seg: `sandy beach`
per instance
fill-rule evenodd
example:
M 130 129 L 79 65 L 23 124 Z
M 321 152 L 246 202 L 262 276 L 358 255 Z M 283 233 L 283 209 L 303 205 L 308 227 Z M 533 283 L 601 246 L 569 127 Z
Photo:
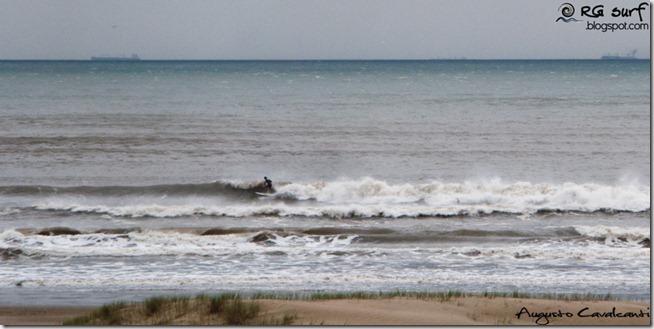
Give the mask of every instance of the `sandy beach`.
M 85 315 L 95 309 L 91 307 L 59 307 L 55 306 L 47 307 L 38 306 L 34 307 L 26 306 L 17 306 L 13 307 L 0 307 L 0 325 L 59 325 L 64 321 L 79 316 Z
M 340 299 L 315 301 L 299 300 L 254 300 L 261 305 L 261 317 L 282 317 L 286 315 L 294 315 L 293 325 L 534 325 L 538 324 L 561 325 L 650 325 L 650 305 L 645 302 L 605 301 L 562 301 L 538 299 L 468 297 L 454 298 L 444 301 L 437 299 L 402 298 L 398 297 L 386 299 Z M 94 308 L 82 307 L 1 307 L 0 312 L 0 325 L 57 325 L 66 320 L 90 313 Z
M 603 301 L 559 301 L 534 299 L 464 297 L 442 302 L 438 300 L 409 299 L 401 298 L 370 300 L 287 301 L 265 301 L 264 305 L 271 314 L 295 313 L 298 317 L 295 324 L 358 325 L 511 325 L 547 324 L 560 325 L 650 325 L 650 311 L 648 303 Z M 643 316 L 623 318 L 611 317 L 615 306 L 615 314 L 631 312 Z M 535 313 L 555 313 L 551 316 L 542 318 Z M 522 312 L 520 318 L 516 315 Z M 560 311 L 563 315 L 558 317 Z

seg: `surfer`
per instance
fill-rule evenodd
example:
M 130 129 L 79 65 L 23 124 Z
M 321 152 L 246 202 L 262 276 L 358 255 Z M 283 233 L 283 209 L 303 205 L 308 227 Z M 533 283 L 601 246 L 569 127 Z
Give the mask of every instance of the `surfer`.
M 265 176 L 264 177 L 264 185 L 270 192 L 273 189 L 272 185 L 272 181 Z

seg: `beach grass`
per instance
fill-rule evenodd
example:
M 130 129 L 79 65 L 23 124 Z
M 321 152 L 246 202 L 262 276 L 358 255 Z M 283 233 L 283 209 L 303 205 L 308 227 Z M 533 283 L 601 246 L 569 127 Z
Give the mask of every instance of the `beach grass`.
M 244 301 L 238 294 L 228 293 L 219 295 L 206 295 L 202 294 L 195 297 L 178 296 L 166 297 L 159 296 L 149 298 L 139 303 L 135 302 L 129 303 L 123 301 L 107 304 L 88 315 L 82 316 L 63 322 L 63 325 L 267 325 L 292 324 L 294 317 L 288 314 L 279 319 L 260 317 L 260 305 L 253 301 Z
M 547 294 L 512 292 L 494 292 L 472 293 L 454 290 L 439 292 L 413 292 L 407 291 L 373 292 L 360 291 L 350 292 L 317 292 L 309 294 L 291 293 L 256 293 L 245 299 L 235 293 L 226 293 L 213 295 L 201 294 L 194 297 L 182 296 L 160 296 L 148 298 L 140 302 L 130 302 L 120 301 L 107 304 L 89 314 L 72 319 L 63 323 L 65 325 L 291 325 L 297 317 L 293 314 L 284 314 L 280 317 L 271 317 L 261 312 L 261 304 L 256 300 L 279 300 L 322 301 L 348 299 L 355 300 L 370 300 L 404 298 L 410 298 L 441 302 L 441 303 L 470 297 L 489 298 L 540 299 L 562 301 L 614 301 L 619 299 L 609 294 Z
M 525 293 L 517 291 L 509 292 L 487 292 L 477 293 L 465 292 L 457 290 L 451 290 L 440 292 L 427 292 L 401 291 L 382 292 L 368 292 L 364 291 L 346 292 L 317 292 L 309 294 L 287 293 L 256 293 L 251 296 L 251 299 L 301 300 L 312 300 L 357 299 L 388 299 L 402 297 L 446 301 L 457 298 L 474 297 L 497 298 L 545 299 L 550 300 L 575 301 L 610 301 L 621 300 L 621 298 L 613 296 L 609 293 L 605 294 L 596 294 L 588 293 L 584 294 L 576 293 L 569 294 L 555 293 Z

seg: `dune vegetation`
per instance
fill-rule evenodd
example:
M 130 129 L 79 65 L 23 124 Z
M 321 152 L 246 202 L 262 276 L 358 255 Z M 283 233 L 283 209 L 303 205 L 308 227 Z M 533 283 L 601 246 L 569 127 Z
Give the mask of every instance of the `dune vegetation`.
M 116 302 L 105 305 L 88 315 L 77 317 L 62 324 L 65 325 L 277 325 L 292 324 L 293 315 L 285 315 L 279 319 L 267 318 L 260 313 L 260 304 L 253 301 L 245 301 L 238 295 L 232 294 L 210 295 L 198 295 L 194 297 L 152 297 L 138 303 Z

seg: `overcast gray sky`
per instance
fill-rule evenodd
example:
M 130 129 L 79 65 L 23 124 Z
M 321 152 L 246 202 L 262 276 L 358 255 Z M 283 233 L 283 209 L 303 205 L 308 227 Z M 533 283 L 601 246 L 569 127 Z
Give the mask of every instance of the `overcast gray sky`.
M 510 59 L 597 58 L 608 53 L 626 54 L 636 48 L 638 58 L 648 58 L 650 54 L 650 30 L 602 32 L 586 30 L 588 22 L 605 23 L 640 23 L 637 13 L 630 17 L 610 17 L 613 7 L 632 9 L 644 1 L 565 0 L 299 0 L 0 0 L 0 59 L 86 59 L 99 55 L 130 55 L 135 52 L 143 59 L 430 59 L 435 58 Z M 577 8 L 573 17 L 583 21 L 575 23 L 556 22 L 561 15 L 559 8 L 565 1 Z M 604 17 L 592 18 L 580 16 L 581 6 L 604 5 Z M 643 14 L 643 23 L 650 23 L 651 9 L 648 5 Z

